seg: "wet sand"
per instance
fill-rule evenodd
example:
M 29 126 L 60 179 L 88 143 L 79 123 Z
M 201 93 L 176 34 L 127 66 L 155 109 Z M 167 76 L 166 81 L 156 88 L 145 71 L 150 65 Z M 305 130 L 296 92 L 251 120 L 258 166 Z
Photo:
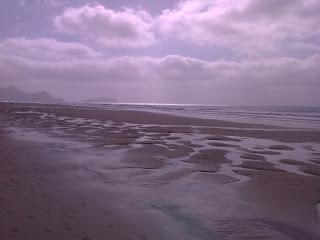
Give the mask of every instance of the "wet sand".
M 196 239 L 320 239 L 319 209 L 320 193 L 320 130 L 298 129 L 181 117 L 145 112 L 104 110 L 91 107 L 0 103 L 0 110 L 0 206 L 0 239 Z

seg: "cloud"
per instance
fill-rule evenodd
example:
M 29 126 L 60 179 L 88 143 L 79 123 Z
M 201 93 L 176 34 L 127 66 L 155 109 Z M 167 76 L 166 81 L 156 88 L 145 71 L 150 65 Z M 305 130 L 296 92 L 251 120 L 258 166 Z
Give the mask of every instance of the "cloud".
M 58 7 L 62 6 L 66 4 L 63 0 L 47 0 L 48 3 L 53 7 Z
M 18 45 L 13 45 L 9 48 L 12 53 L 20 52 L 20 54 L 12 54 L 2 50 L 6 44 L 1 41 L 0 54 L 0 84 L 9 79 L 14 84 L 21 86 L 36 86 L 45 88 L 52 84 L 52 89 L 57 89 L 61 92 L 65 91 L 67 84 L 69 89 L 81 89 L 81 94 L 72 95 L 70 90 L 64 97 L 68 99 L 81 96 L 86 97 L 89 89 L 96 93 L 112 89 L 119 88 L 119 95 L 124 99 L 130 99 L 149 101 L 194 102 L 222 104 L 314 104 L 319 102 L 320 80 L 320 55 L 316 54 L 305 59 L 282 58 L 258 60 L 250 60 L 239 62 L 225 61 L 221 60 L 215 61 L 207 61 L 176 55 L 169 55 L 157 58 L 153 57 L 117 57 L 109 58 L 99 57 L 94 54 L 87 54 L 85 58 L 80 54 L 71 54 L 72 61 L 62 53 L 57 57 L 56 55 L 39 57 L 30 50 L 31 53 L 22 54 Z M 57 46 L 64 46 L 64 43 L 56 43 Z
M 54 24 L 57 31 L 62 33 L 81 36 L 86 39 L 90 39 L 95 41 L 104 46 L 111 47 L 144 47 L 154 43 L 155 39 L 152 29 L 152 18 L 149 13 L 143 10 L 137 10 L 129 8 L 125 8 L 121 11 L 116 11 L 98 4 L 96 5 L 87 5 L 77 8 L 68 8 L 60 15 L 55 17 Z
M 147 47 L 156 42 L 156 35 L 159 41 L 167 40 L 168 45 L 177 40 L 192 43 L 196 46 L 205 46 L 209 50 L 211 46 L 231 50 L 236 53 L 237 58 L 277 57 L 292 56 L 303 58 L 319 52 L 319 45 L 316 39 L 320 37 L 320 15 L 316 13 L 320 12 L 320 2 L 316 0 L 270 0 L 266 1 L 248 0 L 181 0 L 171 9 L 167 9 L 157 16 L 151 16 L 147 11 L 140 9 L 124 8 L 120 12 L 99 4 L 93 5 L 86 5 L 76 8 L 68 8 L 60 15 L 55 17 L 54 24 L 56 31 L 65 34 L 80 36 L 85 40 L 94 41 L 105 47 Z
M 270 0 L 266 1 L 248 0 L 185 0 L 178 2 L 174 8 L 165 10 L 161 15 L 157 17 L 156 23 L 157 27 L 162 34 L 167 37 L 175 37 L 187 41 L 191 41 L 198 45 L 215 45 L 234 49 L 241 53 L 246 54 L 251 56 L 273 54 L 277 54 L 281 48 L 289 42 L 302 43 L 313 37 L 320 36 L 320 15 L 318 14 L 320 9 L 320 2 L 316 0 Z M 311 41 L 309 44 L 317 45 Z
M 101 56 L 101 54 L 93 50 L 87 46 L 82 44 L 71 42 L 61 42 L 53 39 L 43 38 L 34 39 L 30 39 L 23 37 L 17 38 L 10 38 L 0 42 L 0 53 L 4 54 L 8 56 L 15 56 L 27 59 L 39 60 L 52 61 L 69 60 L 78 59 L 83 59 L 97 57 Z

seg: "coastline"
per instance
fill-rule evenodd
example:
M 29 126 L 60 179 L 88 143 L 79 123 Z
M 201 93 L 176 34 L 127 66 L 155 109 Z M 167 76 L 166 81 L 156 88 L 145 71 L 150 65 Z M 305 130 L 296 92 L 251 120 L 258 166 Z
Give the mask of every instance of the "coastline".
M 183 239 L 208 239 L 215 237 L 222 239 L 243 239 L 251 237 L 264 237 L 268 239 L 318 239 L 319 219 L 317 215 L 317 204 L 320 199 L 320 131 L 311 130 L 191 118 L 146 112 L 103 110 L 97 108 L 28 104 L 6 104 L 0 103 L 1 125 L 10 137 L 1 137 L 1 155 L 5 157 L 3 172 L 4 180 L 0 196 L 11 196 L 0 198 L 8 212 L 2 216 L 13 216 L 0 235 L 23 239 L 24 234 L 44 234 L 47 238 L 58 239 L 103 239 L 107 236 L 114 239 L 172 239 L 183 236 Z M 21 207 L 23 212 L 39 200 L 41 204 L 34 215 L 23 216 L 15 208 Z M 46 212 L 57 212 L 58 201 L 68 213 L 60 211 L 52 216 L 52 222 L 44 220 Z M 54 226 L 50 231 L 35 231 L 40 222 Z M 88 216 L 94 218 L 99 227 L 88 221 Z M 55 224 L 62 219 L 69 219 L 64 225 Z M 18 196 L 23 192 L 29 200 L 23 200 Z M 31 164 L 33 168 L 32 173 L 28 173 Z M 39 173 L 39 167 L 47 170 Z M 110 219 L 105 219 L 105 210 Z M 16 180 L 20 178 L 29 180 Z
M 171 104 L 125 103 L 106 103 L 84 104 L 71 103 L 72 105 L 94 107 L 106 110 L 120 110 L 118 109 L 126 110 L 150 112 L 164 114 L 168 114 L 182 117 L 204 119 L 218 120 L 230 122 L 260 124 L 282 127 L 301 128 L 320 129 L 319 115 L 320 107 L 314 106 L 239 106 L 221 105 L 183 104 Z

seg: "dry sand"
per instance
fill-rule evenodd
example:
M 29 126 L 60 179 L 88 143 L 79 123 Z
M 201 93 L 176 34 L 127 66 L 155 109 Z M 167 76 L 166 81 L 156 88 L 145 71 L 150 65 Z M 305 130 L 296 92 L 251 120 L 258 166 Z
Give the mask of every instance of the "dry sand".
M 1 103 L 0 108 L 0 215 L 0 239 L 95 239 L 222 239 L 320 239 L 318 213 L 320 197 L 320 134 L 319 130 L 294 129 L 270 126 L 198 119 L 135 111 L 108 111 L 90 107 L 26 104 L 13 104 Z

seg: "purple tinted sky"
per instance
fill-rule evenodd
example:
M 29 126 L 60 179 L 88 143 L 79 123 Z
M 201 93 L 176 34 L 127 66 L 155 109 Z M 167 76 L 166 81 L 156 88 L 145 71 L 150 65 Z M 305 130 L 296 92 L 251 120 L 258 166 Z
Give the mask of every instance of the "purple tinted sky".
M 3 0 L 0 6 L 0 87 L 14 85 L 28 91 L 48 90 L 55 95 L 73 101 L 94 97 L 115 97 L 122 101 L 145 102 L 192 103 L 266 105 L 320 105 L 320 9 L 320 0 L 186 0 L 176 1 L 164 0 L 160 1 L 142 0 L 104 0 L 96 1 L 74 0 L 67 1 L 57 0 Z

